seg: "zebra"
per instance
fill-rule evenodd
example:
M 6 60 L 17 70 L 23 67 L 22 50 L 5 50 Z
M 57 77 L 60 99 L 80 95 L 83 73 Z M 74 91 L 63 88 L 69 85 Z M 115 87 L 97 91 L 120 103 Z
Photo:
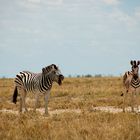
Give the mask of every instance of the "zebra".
M 140 90 L 140 84 L 139 71 L 139 67 L 140 61 L 135 62 L 137 61 L 134 60 L 133 62 L 131 59 L 130 63 L 132 66 L 132 71 L 129 71 L 124 74 L 123 79 L 123 83 L 126 90 L 125 94 L 124 92 L 123 107 L 123 112 L 125 112 L 125 110 L 126 98 L 128 94 L 131 94 L 131 107 L 133 113 L 134 111 L 134 102 L 136 102 L 136 106 L 138 111 L 138 102 L 137 98 L 138 100 L 137 95 L 139 94 Z
M 34 73 L 27 71 L 23 71 L 16 75 L 15 82 L 15 88 L 13 96 L 13 101 L 16 105 L 18 93 L 20 96 L 20 103 L 19 112 L 22 112 L 22 108 L 24 108 L 26 112 L 27 110 L 28 112 L 25 102 L 27 93 L 30 92 L 34 93 L 35 97 L 35 103 L 34 110 L 35 112 L 37 107 L 39 96 L 41 93 L 44 94 L 45 104 L 45 113 L 47 116 L 48 112 L 48 101 L 53 82 L 55 82 L 61 85 L 64 78 L 64 77 L 61 73 L 61 72 L 58 67 L 54 64 L 53 64 L 41 69 L 43 70 L 42 71 L 41 73 Z

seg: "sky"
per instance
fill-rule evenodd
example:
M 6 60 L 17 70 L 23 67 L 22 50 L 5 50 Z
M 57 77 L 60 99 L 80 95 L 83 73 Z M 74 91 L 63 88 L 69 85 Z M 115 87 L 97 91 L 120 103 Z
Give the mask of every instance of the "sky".
M 0 0 L 0 77 L 13 77 L 22 70 L 26 70 L 34 72 L 41 72 L 42 68 L 51 64 L 55 64 L 58 65 L 61 71 L 65 76 L 72 75 L 84 75 L 89 74 L 94 75 L 98 74 L 120 76 L 126 71 L 131 70 L 130 60 L 140 60 L 140 0 Z

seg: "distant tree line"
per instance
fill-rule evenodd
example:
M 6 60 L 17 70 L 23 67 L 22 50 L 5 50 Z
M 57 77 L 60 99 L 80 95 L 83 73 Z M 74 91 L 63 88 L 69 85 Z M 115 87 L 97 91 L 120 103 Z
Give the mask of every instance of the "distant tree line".
M 102 74 L 96 74 L 94 75 L 88 74 L 84 75 L 74 75 L 76 76 L 69 75 L 68 77 L 70 78 L 75 77 L 79 78 L 83 77 L 87 78 L 94 77 L 98 77 L 96 78 L 100 77 L 98 78 L 102 77 Z
M 94 74 L 96 75 L 89 74 L 81 75 L 77 74 L 79 75 L 68 75 L 69 78 L 75 77 L 79 78 L 86 77 L 84 78 L 97 77 L 95 78 L 106 77 L 106 76 L 109 77 L 113 77 L 113 75 L 109 75 L 111 74 L 104 76 L 106 75 L 98 74 Z M 10 77 L 2 76 L 0 78 L 2 79 L 6 79 Z M 121 75 L 120 74 L 120 76 L 121 76 Z

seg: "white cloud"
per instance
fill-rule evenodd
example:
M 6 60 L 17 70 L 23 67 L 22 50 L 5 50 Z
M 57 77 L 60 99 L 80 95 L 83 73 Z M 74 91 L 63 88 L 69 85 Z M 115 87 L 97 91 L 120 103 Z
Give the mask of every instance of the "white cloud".
M 63 0 L 48 0 L 45 2 L 45 0 L 44 1 L 44 2 L 49 5 L 62 5 L 63 4 Z
M 41 1 L 42 0 L 17 0 L 17 2 L 19 5 L 28 9 L 36 9 L 40 7 Z
M 27 0 L 27 2 L 34 3 L 34 4 L 38 4 L 42 1 L 40 0 Z
M 43 6 L 61 6 L 63 4 L 63 0 L 16 0 L 19 5 L 28 9 L 32 9 L 30 10 L 41 8 Z
M 108 5 L 117 5 L 121 2 L 118 0 L 103 0 L 104 3 Z
M 130 29 L 130 30 L 137 25 L 137 18 L 136 20 L 135 16 L 131 15 L 131 16 L 124 12 L 119 9 L 116 9 L 112 11 L 113 12 L 109 14 L 110 18 L 110 20 L 113 20 L 111 21 L 116 20 L 116 22 L 119 22 L 117 23 L 122 24 L 122 27 L 124 25 Z
M 135 12 L 134 15 L 138 18 L 140 18 L 140 7 L 136 7 L 138 8 L 135 8 Z

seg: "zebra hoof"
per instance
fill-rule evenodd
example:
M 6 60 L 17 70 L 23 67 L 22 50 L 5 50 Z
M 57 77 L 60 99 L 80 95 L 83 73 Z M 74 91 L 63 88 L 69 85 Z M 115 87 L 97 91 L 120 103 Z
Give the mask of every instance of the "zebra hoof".
M 49 117 L 51 115 L 48 113 L 44 113 L 43 117 L 44 116 L 45 117 Z
M 125 113 L 126 112 L 124 108 L 123 109 L 123 113 Z

